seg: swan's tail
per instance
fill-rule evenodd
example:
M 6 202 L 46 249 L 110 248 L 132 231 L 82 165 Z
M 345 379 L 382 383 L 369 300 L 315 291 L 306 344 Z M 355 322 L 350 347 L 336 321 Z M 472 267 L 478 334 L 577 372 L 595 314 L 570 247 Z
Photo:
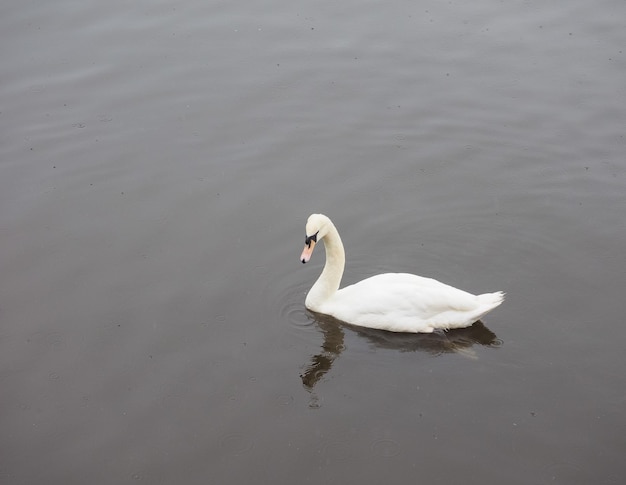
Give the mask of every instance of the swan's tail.
M 481 304 L 482 305 L 489 307 L 490 310 L 500 305 L 504 300 L 505 296 L 504 292 L 498 291 L 500 292 L 488 293 L 483 294 L 476 296 Z
M 477 304 L 473 309 L 455 310 L 440 313 L 437 317 L 437 320 L 432 328 L 443 328 L 447 329 L 467 327 L 479 320 L 485 315 L 501 304 L 504 300 L 505 294 L 502 292 L 496 292 L 492 293 L 488 293 L 475 296 Z
M 485 315 L 501 304 L 504 301 L 505 293 L 501 292 L 495 292 L 493 293 L 489 293 L 478 295 L 477 297 L 479 304 L 478 308 L 475 311 L 471 318 L 472 322 L 478 321 Z

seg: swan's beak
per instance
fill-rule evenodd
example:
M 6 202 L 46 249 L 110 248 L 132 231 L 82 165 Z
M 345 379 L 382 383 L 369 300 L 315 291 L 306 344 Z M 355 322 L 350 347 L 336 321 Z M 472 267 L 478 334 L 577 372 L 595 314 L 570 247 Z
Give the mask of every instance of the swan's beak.
M 310 240 L 309 244 L 305 244 L 303 251 L 301 255 L 300 259 L 303 264 L 308 262 L 310 259 L 314 248 L 316 244 L 314 240 Z

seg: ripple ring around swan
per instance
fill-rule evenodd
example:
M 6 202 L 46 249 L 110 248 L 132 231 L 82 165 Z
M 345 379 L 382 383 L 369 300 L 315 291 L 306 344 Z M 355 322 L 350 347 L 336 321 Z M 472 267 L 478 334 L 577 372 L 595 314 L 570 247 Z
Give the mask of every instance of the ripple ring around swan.
M 276 281 L 273 281 L 264 288 L 264 299 L 271 307 L 272 314 L 282 322 L 286 322 L 293 328 L 299 329 L 308 328 L 313 328 L 315 322 L 308 316 L 304 302 L 310 286 L 309 282 L 302 282 L 296 285 L 290 283 L 294 276 L 290 274 L 280 278 Z

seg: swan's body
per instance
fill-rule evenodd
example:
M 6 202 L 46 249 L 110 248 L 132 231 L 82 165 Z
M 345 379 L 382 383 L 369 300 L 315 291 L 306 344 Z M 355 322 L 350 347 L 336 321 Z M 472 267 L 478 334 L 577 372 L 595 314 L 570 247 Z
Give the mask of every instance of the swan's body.
M 323 240 L 326 251 L 326 262 L 322 273 L 307 295 L 305 305 L 309 310 L 332 316 L 342 321 L 360 326 L 397 332 L 429 333 L 437 329 L 447 329 L 467 327 L 477 321 L 484 315 L 502 303 L 504 296 L 502 292 L 474 295 L 432 279 L 405 273 L 387 273 L 371 277 L 349 286 L 339 289 L 345 265 L 345 252 L 337 230 L 329 218 L 320 214 L 312 214 L 307 221 L 305 247 L 301 256 L 302 263 L 308 262 L 316 242 Z

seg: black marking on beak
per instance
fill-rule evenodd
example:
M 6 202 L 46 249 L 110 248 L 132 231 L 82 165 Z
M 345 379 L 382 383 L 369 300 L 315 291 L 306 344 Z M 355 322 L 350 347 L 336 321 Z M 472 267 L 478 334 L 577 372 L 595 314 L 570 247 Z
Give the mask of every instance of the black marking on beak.
M 311 245 L 311 241 L 315 242 L 316 244 L 317 240 L 317 236 L 319 232 L 319 231 L 314 234 L 315 235 L 305 237 L 305 245 L 307 245 L 310 249 Z

